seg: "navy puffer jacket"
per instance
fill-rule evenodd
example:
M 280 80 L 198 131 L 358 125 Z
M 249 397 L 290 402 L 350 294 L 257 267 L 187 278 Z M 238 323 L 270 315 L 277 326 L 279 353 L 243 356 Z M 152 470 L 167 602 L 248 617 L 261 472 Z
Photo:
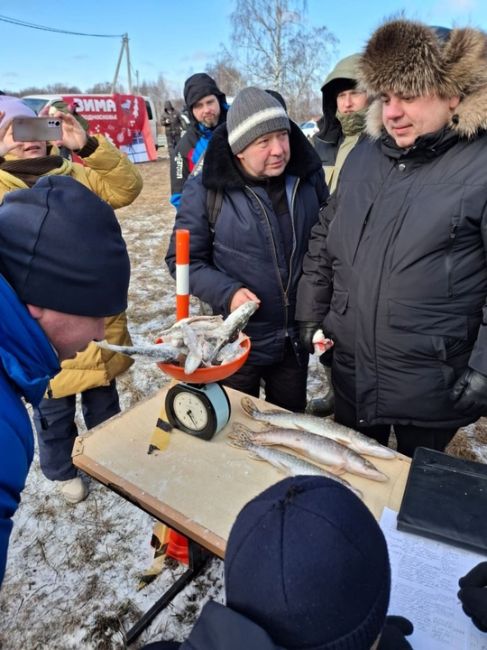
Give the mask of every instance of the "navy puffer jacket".
M 246 332 L 253 342 L 249 362 L 258 365 L 268 365 L 282 360 L 285 344 L 285 336 L 290 336 L 297 354 L 302 357 L 305 353 L 300 347 L 295 314 L 296 290 L 312 226 L 317 222 L 320 205 L 325 203 L 328 194 L 319 157 L 296 125 L 292 124 L 290 139 L 291 158 L 286 168 L 286 188 L 293 229 L 292 255 L 289 262 L 286 257 L 286 247 L 272 203 L 265 189 L 259 185 L 249 187 L 237 167 L 234 157 L 228 145 L 226 125 L 218 127 L 208 147 L 202 173 L 188 179 L 176 218 L 175 229 L 181 228 L 190 230 L 190 293 L 211 305 L 215 314 L 228 315 L 231 298 L 240 287 L 247 287 L 261 299 L 261 306 L 250 320 Z M 206 204 L 207 188 L 224 189 L 223 202 L 213 235 L 210 231 Z M 175 275 L 175 243 L 173 234 L 166 259 L 171 275 Z

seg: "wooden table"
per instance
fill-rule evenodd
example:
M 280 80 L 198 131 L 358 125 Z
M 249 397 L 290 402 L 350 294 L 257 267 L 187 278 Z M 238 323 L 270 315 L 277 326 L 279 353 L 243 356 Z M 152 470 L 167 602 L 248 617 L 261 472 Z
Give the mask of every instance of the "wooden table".
M 153 429 L 165 398 L 166 388 L 127 411 L 114 417 L 77 439 L 73 453 L 73 463 L 80 469 L 105 484 L 161 521 L 185 535 L 212 553 L 223 559 L 229 533 L 237 514 L 248 501 L 284 476 L 269 464 L 252 459 L 245 450 L 234 448 L 225 442 L 234 422 L 240 422 L 253 429 L 263 428 L 263 423 L 253 420 L 244 413 L 240 405 L 241 393 L 227 388 L 232 408 L 230 423 L 210 441 L 204 441 L 174 429 L 170 435 L 170 442 L 167 450 L 147 453 Z M 399 455 L 395 460 L 371 459 L 378 468 L 389 476 L 389 482 L 381 483 L 349 474 L 342 476 L 363 492 L 364 501 L 378 520 L 385 505 L 398 512 L 410 465 L 410 459 Z M 260 409 L 272 408 L 268 403 L 255 399 Z
M 225 441 L 235 422 L 240 422 L 252 429 L 262 429 L 263 425 L 246 415 L 239 404 L 243 393 L 226 388 L 231 404 L 232 413 L 228 425 L 210 441 L 204 441 L 174 429 L 169 433 L 169 443 L 166 449 L 148 452 L 156 422 L 161 414 L 168 386 L 131 409 L 114 417 L 77 439 L 73 451 L 74 465 L 167 525 L 189 538 L 189 567 L 171 587 L 142 617 L 127 633 L 126 640 L 129 645 L 150 622 L 203 568 L 210 553 L 223 558 L 229 533 L 238 513 L 247 502 L 268 487 L 282 479 L 283 475 L 267 463 L 252 459 L 245 450 L 232 447 Z M 390 477 L 388 482 L 380 483 L 348 474 L 342 476 L 363 492 L 364 501 L 378 520 L 385 505 L 398 512 L 404 490 L 411 461 L 402 455 L 393 460 L 373 459 L 374 464 Z M 260 410 L 272 407 L 266 402 L 255 400 Z

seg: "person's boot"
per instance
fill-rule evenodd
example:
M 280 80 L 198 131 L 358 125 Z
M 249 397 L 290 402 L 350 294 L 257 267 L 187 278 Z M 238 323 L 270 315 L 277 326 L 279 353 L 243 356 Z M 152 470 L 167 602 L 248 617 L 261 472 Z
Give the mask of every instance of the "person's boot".
M 64 498 L 66 502 L 73 504 L 83 501 L 88 496 L 88 487 L 80 477 L 76 477 L 65 481 L 58 481 L 58 489 Z

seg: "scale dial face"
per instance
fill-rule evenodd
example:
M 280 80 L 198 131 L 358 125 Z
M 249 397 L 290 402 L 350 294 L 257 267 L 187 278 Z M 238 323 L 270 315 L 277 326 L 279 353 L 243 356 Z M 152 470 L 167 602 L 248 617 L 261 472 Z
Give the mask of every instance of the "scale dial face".
M 190 430 L 197 431 L 202 431 L 208 424 L 208 412 L 207 407 L 199 397 L 193 393 L 180 391 L 174 398 L 173 403 L 173 408 L 174 414 L 182 424 Z

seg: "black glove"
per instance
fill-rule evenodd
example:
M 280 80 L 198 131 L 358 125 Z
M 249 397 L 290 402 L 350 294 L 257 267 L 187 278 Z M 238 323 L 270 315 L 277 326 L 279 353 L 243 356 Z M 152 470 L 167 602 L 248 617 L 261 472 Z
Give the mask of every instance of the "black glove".
M 487 562 L 482 562 L 476 566 L 472 570 L 459 580 L 459 585 L 461 588 L 457 595 L 461 602 L 463 610 L 467 616 L 471 617 L 475 626 L 483 632 L 487 632 Z
M 412 650 L 412 647 L 404 637 L 411 635 L 414 628 L 412 623 L 407 618 L 400 616 L 387 616 L 384 627 L 382 631 L 377 650 Z
M 480 413 L 487 410 L 487 376 L 468 367 L 454 385 L 451 391 L 450 395 L 456 409 L 468 413 Z
M 315 353 L 314 352 L 314 345 L 312 340 L 314 335 L 318 329 L 322 328 L 321 322 L 317 321 L 303 321 L 299 323 L 299 333 L 300 341 L 305 350 L 311 354 Z

